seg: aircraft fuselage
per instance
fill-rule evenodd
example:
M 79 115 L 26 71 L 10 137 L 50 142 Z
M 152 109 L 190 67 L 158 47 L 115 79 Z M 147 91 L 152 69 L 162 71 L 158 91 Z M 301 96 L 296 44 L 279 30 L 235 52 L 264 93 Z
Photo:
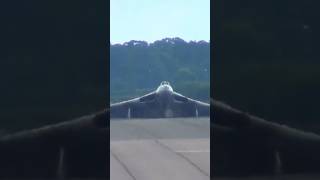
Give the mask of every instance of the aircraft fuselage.
M 161 107 L 166 108 L 170 108 L 170 104 L 173 103 L 174 100 L 173 95 L 173 88 L 168 84 L 162 84 L 157 88 L 156 92 L 156 96 L 155 100 L 158 102 Z

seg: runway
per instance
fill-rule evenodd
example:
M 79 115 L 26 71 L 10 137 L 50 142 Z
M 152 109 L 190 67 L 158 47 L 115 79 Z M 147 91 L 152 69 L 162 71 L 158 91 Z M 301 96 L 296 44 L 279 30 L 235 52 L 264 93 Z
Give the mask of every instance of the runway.
M 210 180 L 210 125 L 209 118 L 174 118 L 172 119 L 145 119 L 113 120 L 110 121 L 110 174 L 111 180 L 161 180 L 165 179 L 176 180 Z

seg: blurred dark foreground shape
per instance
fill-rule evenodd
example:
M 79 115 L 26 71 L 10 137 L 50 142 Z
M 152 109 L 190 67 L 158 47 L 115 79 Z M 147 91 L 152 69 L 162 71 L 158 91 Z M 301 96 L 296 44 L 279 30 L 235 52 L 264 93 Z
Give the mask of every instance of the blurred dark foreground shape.
M 98 0 L 89 1 L 85 0 L 51 0 L 47 1 L 33 0 L 15 2 L 8 0 L 0 1 L 0 20 L 1 24 L 0 35 L 0 80 L 1 84 L 0 93 L 0 178 L 54 178 L 58 177 L 73 178 L 104 178 L 108 177 L 109 166 L 107 117 L 106 112 L 101 112 L 70 121 L 66 121 L 90 112 L 94 112 L 105 106 L 105 102 L 109 102 L 108 72 L 107 43 L 109 34 L 108 1 Z
M 267 121 L 263 119 L 241 111 L 231 107 L 221 102 L 211 100 L 211 119 L 211 159 L 211 176 L 214 177 L 252 177 L 264 176 L 306 174 L 315 174 L 320 173 L 320 136 L 316 134 L 302 131 L 272 122 Z
M 107 178 L 109 170 L 109 130 L 107 120 L 108 115 L 107 111 L 103 111 L 97 113 L 69 121 L 47 126 L 41 128 L 24 131 L 12 134 L 5 135 L 0 138 L 0 178 L 60 178 Z

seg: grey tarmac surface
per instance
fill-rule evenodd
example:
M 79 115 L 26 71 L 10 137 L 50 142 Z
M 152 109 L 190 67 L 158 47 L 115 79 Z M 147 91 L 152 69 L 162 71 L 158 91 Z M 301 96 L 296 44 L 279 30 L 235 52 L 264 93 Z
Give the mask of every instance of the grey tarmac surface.
M 111 147 L 110 154 L 110 170 L 111 180 L 162 180 L 166 179 L 175 180 L 210 180 L 210 125 L 209 118 L 175 118 L 173 119 L 145 119 L 113 120 L 110 121 L 110 143 Z

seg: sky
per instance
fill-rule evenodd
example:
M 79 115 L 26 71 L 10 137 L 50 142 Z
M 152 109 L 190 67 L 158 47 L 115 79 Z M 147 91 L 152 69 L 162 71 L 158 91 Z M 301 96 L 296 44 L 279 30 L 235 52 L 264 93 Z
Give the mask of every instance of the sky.
M 202 40 L 209 41 L 210 39 L 210 0 L 110 0 L 110 36 L 111 44 L 122 43 L 132 40 L 142 40 L 150 43 L 167 37 L 171 38 L 175 37 L 179 37 L 187 41 L 191 40 L 196 41 Z

